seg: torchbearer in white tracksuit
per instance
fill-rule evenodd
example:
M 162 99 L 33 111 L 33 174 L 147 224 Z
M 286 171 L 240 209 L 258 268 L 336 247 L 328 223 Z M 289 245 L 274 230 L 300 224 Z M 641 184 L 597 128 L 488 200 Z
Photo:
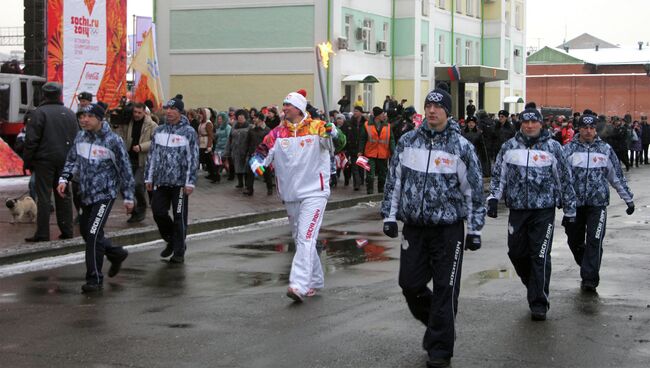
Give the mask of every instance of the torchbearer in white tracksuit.
M 336 131 L 331 123 L 311 118 L 306 111 L 306 97 L 293 91 L 287 95 L 283 102 L 284 120 L 266 136 L 249 162 L 252 170 L 257 175 L 263 174 L 265 166 L 274 165 L 279 195 L 285 205 L 292 228 L 292 234 L 296 247 L 290 274 L 287 296 L 300 303 L 305 297 L 315 295 L 316 291 L 324 287 L 324 280 L 322 268 L 316 248 L 316 242 L 330 191 L 330 152 L 332 148 L 332 138 L 336 136 Z

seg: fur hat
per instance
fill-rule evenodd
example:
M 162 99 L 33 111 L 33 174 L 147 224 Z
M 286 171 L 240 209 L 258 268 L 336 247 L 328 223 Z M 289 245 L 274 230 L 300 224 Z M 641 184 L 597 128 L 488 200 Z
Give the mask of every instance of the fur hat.
M 78 100 L 83 100 L 92 101 L 92 94 L 89 92 L 82 92 L 78 94 Z

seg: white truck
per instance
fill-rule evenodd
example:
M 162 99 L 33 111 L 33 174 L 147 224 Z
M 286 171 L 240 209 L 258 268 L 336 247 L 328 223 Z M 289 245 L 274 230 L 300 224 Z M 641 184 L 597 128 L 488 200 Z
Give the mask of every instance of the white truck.
M 15 141 L 16 137 L 24 125 L 23 121 L 25 113 L 36 108 L 42 100 L 42 94 L 41 89 L 42 85 L 46 83 L 46 79 L 42 77 L 18 74 L 14 74 L 0 73 L 0 135 L 11 147 Z

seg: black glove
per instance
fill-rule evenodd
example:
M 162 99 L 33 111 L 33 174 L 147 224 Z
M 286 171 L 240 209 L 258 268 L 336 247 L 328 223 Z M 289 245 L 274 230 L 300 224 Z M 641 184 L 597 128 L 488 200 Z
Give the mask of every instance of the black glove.
M 466 236 L 465 243 L 465 250 L 468 250 L 475 251 L 481 248 L 481 239 L 480 235 L 471 234 L 467 234 Z
M 633 202 L 629 202 L 628 204 L 627 202 L 627 207 L 626 211 L 627 215 L 631 215 L 633 214 L 635 210 L 635 206 Z
M 562 220 L 561 225 L 566 228 L 573 226 L 576 222 L 576 217 L 570 217 L 564 216 Z
M 398 226 L 397 222 L 390 221 L 388 222 L 384 222 L 383 227 L 383 231 L 385 235 L 391 238 L 396 238 L 398 235 Z
M 498 200 L 495 198 L 491 198 L 493 199 L 488 200 L 488 205 L 487 216 L 493 218 L 497 218 L 497 212 Z

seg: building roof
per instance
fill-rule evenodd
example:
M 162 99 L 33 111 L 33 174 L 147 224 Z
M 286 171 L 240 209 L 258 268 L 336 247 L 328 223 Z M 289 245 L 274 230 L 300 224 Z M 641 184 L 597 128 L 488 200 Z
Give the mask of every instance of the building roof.
M 640 50 L 636 47 L 601 48 L 597 51 L 594 49 L 570 49 L 567 51 L 561 49 L 545 47 L 527 57 L 527 64 L 533 65 L 540 64 L 579 64 L 583 63 L 595 65 L 627 65 L 650 64 L 650 47 L 644 47 Z
M 595 51 L 595 49 L 583 49 L 569 50 L 569 54 L 574 57 L 582 60 L 586 63 L 596 65 L 619 65 L 642 64 L 646 64 L 650 63 L 650 47 L 644 47 L 640 51 L 638 47 L 622 47 L 620 48 L 613 48 L 599 49 L 599 51 Z
M 598 45 L 600 49 L 607 48 L 617 48 L 618 46 L 614 45 L 587 33 L 583 33 L 583 34 L 561 44 L 555 47 L 562 50 L 565 47 L 569 47 L 569 49 L 595 49 L 596 45 Z

